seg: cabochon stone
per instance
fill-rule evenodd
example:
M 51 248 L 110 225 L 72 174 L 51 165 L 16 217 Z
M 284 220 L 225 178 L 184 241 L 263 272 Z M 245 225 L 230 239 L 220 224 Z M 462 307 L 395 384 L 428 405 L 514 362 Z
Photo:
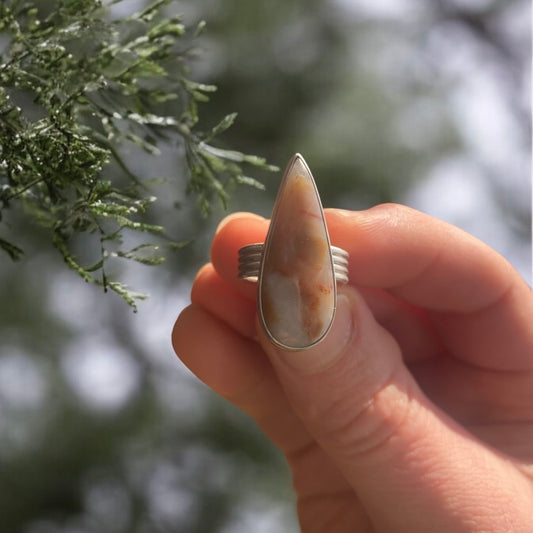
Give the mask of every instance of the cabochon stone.
M 267 333 L 275 343 L 290 349 L 301 350 L 318 343 L 330 329 L 334 316 L 336 300 L 334 269 L 330 251 L 330 244 L 322 207 L 315 183 L 310 171 L 302 156 L 297 153 L 289 163 L 282 180 L 273 211 L 270 227 L 265 243 L 260 278 L 258 303 L 261 320 Z

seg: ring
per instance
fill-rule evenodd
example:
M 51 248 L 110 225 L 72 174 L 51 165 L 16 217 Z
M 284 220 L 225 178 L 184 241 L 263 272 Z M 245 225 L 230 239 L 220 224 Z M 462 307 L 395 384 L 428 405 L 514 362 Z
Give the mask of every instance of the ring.
M 276 345 L 287 350 L 305 350 L 321 342 L 330 330 L 333 323 L 337 301 L 337 285 L 348 283 L 348 266 L 349 254 L 341 248 L 331 245 L 323 209 L 315 182 L 307 164 L 300 154 L 295 154 L 285 170 L 275 202 L 268 232 L 264 243 L 255 243 L 244 246 L 238 250 L 238 278 L 258 283 L 257 307 L 261 324 L 268 338 Z
M 238 252 L 238 277 L 252 282 L 257 282 L 259 277 L 263 251 L 264 247 L 263 243 L 255 243 L 240 248 Z M 349 254 L 342 248 L 330 245 L 333 260 L 336 282 L 344 284 L 348 283 L 348 264 Z

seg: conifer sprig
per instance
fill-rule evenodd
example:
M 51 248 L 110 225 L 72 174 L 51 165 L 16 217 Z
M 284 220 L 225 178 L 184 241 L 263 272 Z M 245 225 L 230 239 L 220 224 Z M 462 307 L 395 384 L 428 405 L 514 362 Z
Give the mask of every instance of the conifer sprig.
M 125 231 L 164 235 L 164 227 L 147 223 L 145 215 L 148 206 L 156 201 L 142 176 L 138 176 L 119 155 L 123 143 L 132 143 L 151 154 L 159 154 L 158 141 L 173 139 L 183 148 L 189 174 L 176 177 L 187 180 L 188 190 L 196 197 L 201 213 L 208 214 L 213 197 L 217 197 L 225 204 L 228 198 L 227 185 L 232 182 L 261 187 L 259 182 L 243 174 L 243 163 L 273 170 L 263 159 L 215 147 L 217 137 L 233 124 L 236 115 L 230 114 L 208 132 L 197 131 L 198 108 L 216 88 L 189 79 L 191 41 L 203 28 L 203 23 L 194 28 L 187 28 L 179 16 L 164 16 L 164 8 L 174 0 L 156 0 L 140 12 L 119 20 L 111 20 L 106 6 L 99 0 L 58 0 L 47 13 L 37 2 L 22 0 L 0 0 L 0 84 L 0 248 L 15 260 L 23 253 L 19 246 L 3 236 L 2 215 L 7 209 L 22 205 L 25 214 L 50 229 L 51 241 L 69 266 L 83 278 L 118 293 L 132 306 L 143 295 L 134 294 L 118 281 L 108 279 L 105 268 L 108 258 L 116 257 L 158 265 L 163 259 L 153 244 L 143 243 L 130 250 L 122 249 Z M 72 252 L 72 242 L 79 233 L 99 240 L 101 255 L 91 266 L 82 265 Z

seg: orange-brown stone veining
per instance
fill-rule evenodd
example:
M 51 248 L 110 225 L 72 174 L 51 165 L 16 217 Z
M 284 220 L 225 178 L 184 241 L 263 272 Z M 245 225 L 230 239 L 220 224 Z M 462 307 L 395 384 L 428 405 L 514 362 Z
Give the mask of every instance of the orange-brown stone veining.
M 335 308 L 335 280 L 328 235 L 322 208 L 313 178 L 303 158 L 297 153 L 290 162 L 284 174 L 274 209 L 270 228 L 265 244 L 259 291 L 259 303 L 261 319 L 267 332 L 276 343 L 292 349 L 305 349 L 323 338 L 331 326 Z

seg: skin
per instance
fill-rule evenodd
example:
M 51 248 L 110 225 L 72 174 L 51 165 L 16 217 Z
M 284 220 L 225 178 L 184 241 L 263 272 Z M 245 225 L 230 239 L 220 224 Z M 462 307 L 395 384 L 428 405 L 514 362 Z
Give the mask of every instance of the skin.
M 325 210 L 332 243 L 350 252 L 350 284 L 340 287 L 334 324 L 323 343 L 302 352 L 284 351 L 267 340 L 256 320 L 256 285 L 237 279 L 237 250 L 243 245 L 264 240 L 270 222 L 253 214 L 237 213 L 222 221 L 212 244 L 211 263 L 201 268 L 192 287 L 191 305 L 181 312 L 173 331 L 173 347 L 185 365 L 208 386 L 254 418 L 267 436 L 283 451 L 292 471 L 301 529 L 304 533 L 353 532 L 531 533 L 533 529 L 533 293 L 516 271 L 498 253 L 459 229 L 409 208 L 396 205 L 384 205 L 362 212 Z

